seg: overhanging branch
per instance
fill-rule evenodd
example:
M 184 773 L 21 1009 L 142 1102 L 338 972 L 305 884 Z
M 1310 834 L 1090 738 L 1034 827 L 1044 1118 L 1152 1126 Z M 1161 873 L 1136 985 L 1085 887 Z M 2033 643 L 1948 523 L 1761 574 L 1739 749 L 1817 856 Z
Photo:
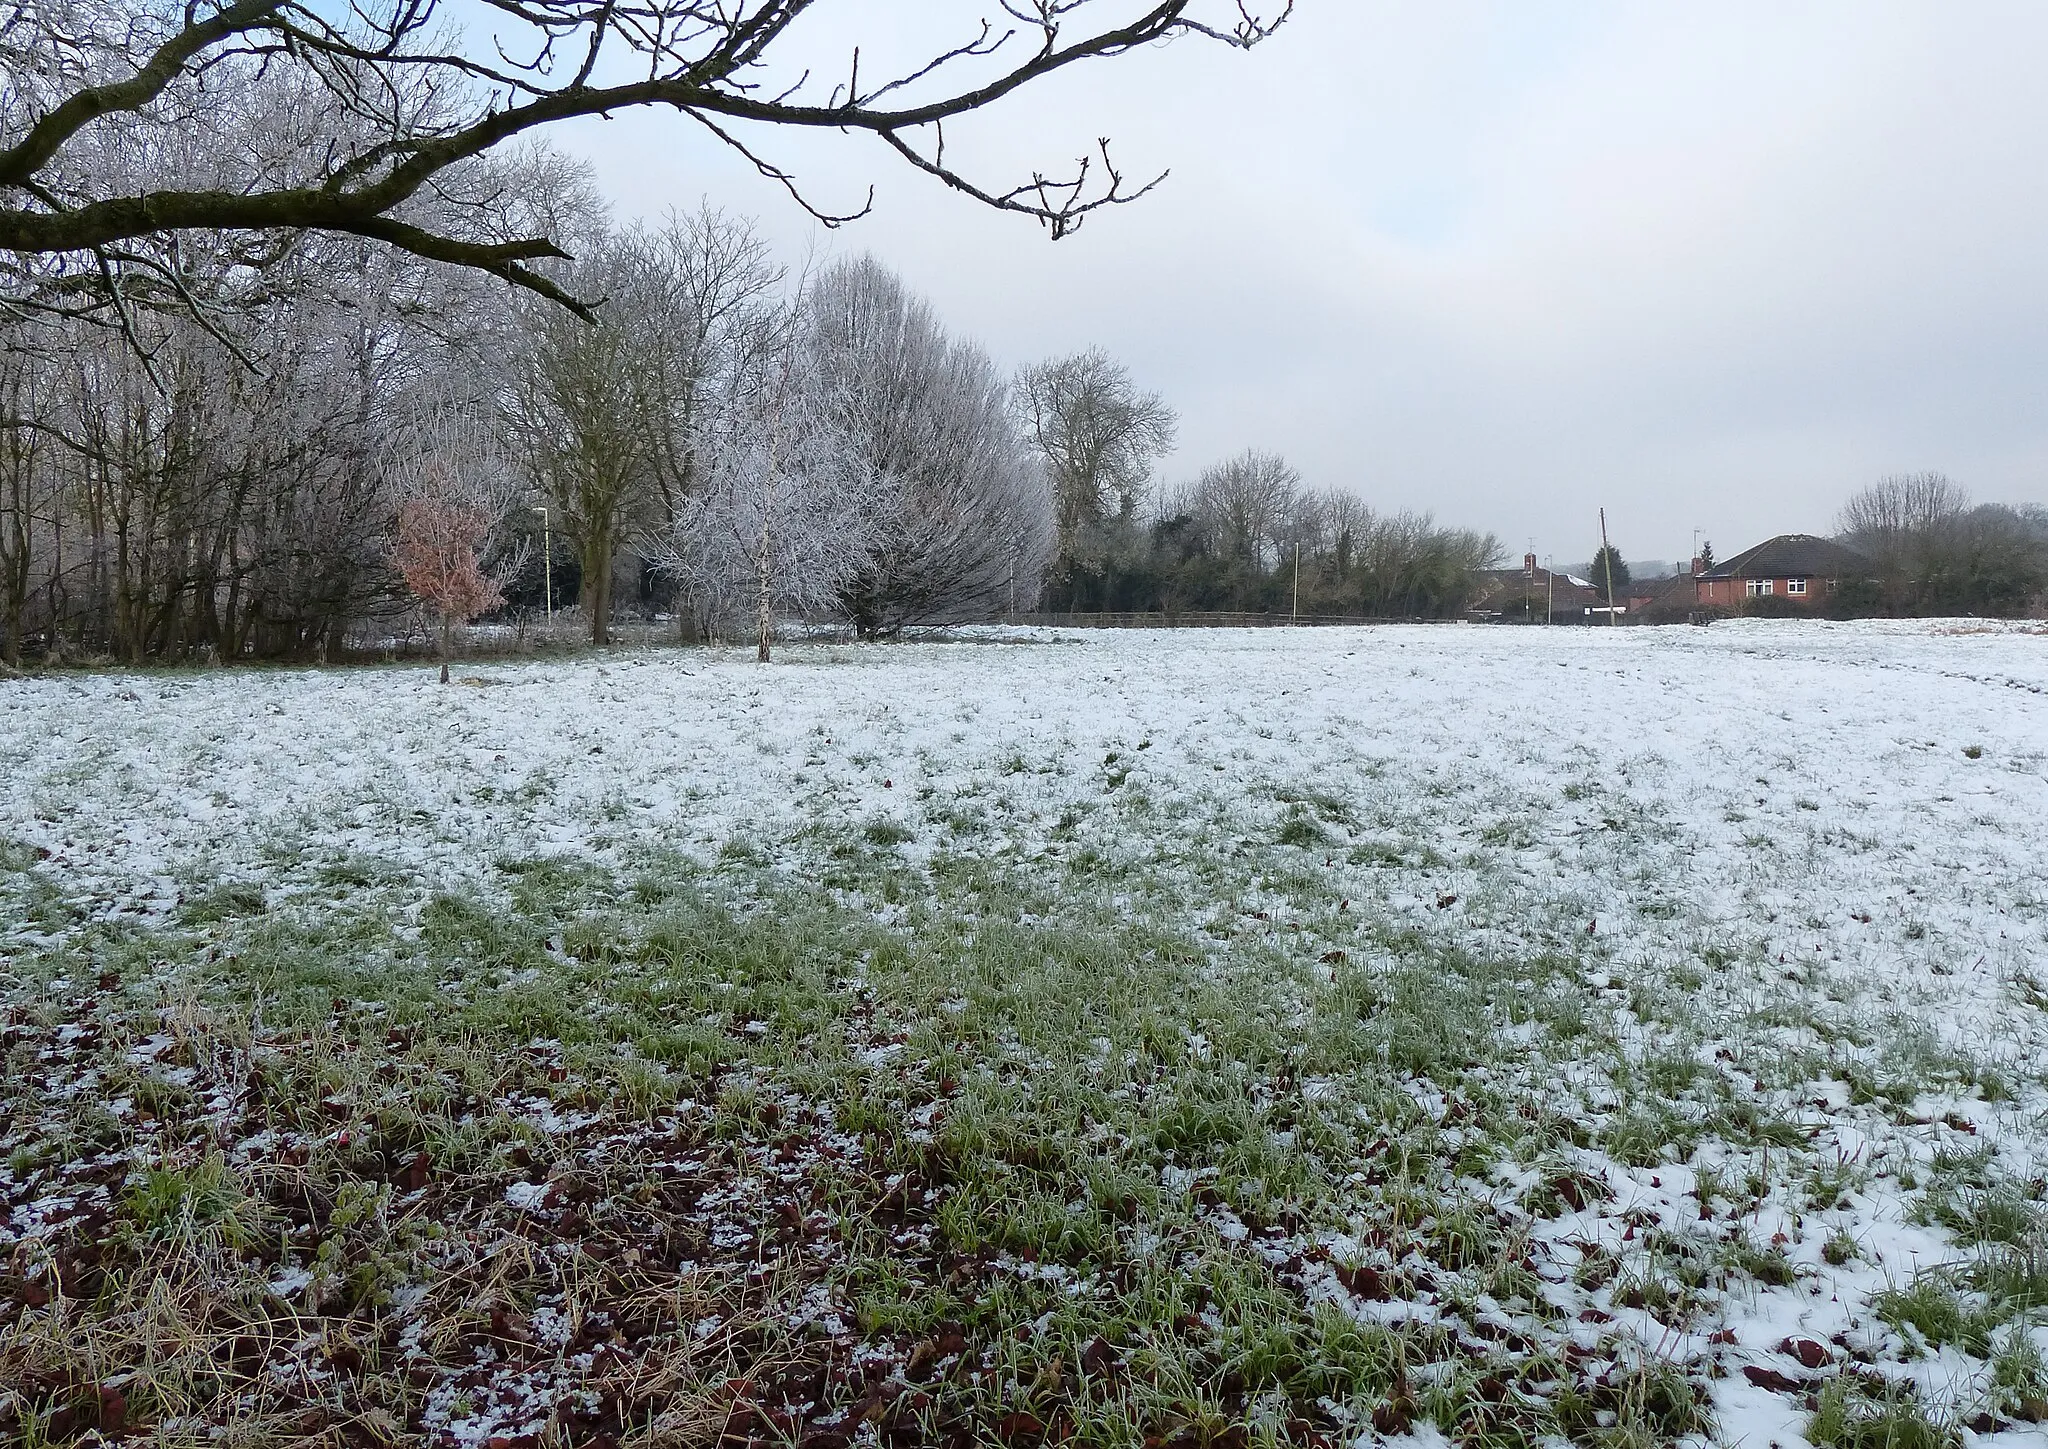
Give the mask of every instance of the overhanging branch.
M 1269 21 L 1238 0 L 1234 24 L 1216 25 L 1188 14 L 1194 0 L 1158 0 L 1130 20 L 1067 39 L 1067 28 L 1092 0 L 996 0 L 1039 44 L 994 77 L 923 101 L 885 105 L 965 62 L 994 56 L 1020 32 L 989 27 L 864 93 L 857 64 L 823 104 L 803 103 L 804 82 L 766 96 L 755 79 L 774 46 L 815 0 L 485 0 L 495 13 L 530 29 L 538 42 L 532 61 L 485 66 L 433 41 L 422 47 L 437 0 L 388 0 L 389 10 L 359 3 L 340 19 L 295 0 L 233 0 L 208 14 L 188 7 L 183 27 L 153 50 L 126 80 L 83 86 L 56 104 L 0 155 L 0 248 L 26 255 L 92 255 L 142 239 L 200 230 L 279 237 L 317 230 L 371 238 L 427 259 L 482 270 L 588 316 L 590 309 L 528 264 L 565 255 L 545 237 L 495 243 L 465 240 L 396 215 L 436 179 L 506 143 L 562 122 L 660 105 L 698 121 L 827 226 L 855 220 L 870 209 L 838 214 L 810 203 L 792 174 L 767 160 L 740 131 L 747 125 L 872 132 L 916 169 L 987 206 L 1036 218 L 1061 238 L 1095 210 L 1138 200 L 1165 177 L 1128 189 L 1104 142 L 1066 178 L 1044 175 L 1006 189 L 977 183 L 946 159 L 943 126 L 1070 66 L 1186 35 L 1246 49 L 1266 38 L 1293 13 L 1291 0 Z M 123 112 L 146 127 L 154 104 L 186 78 L 194 105 L 229 93 L 225 70 L 200 86 L 199 72 L 235 53 L 260 56 L 250 65 L 299 67 L 337 107 L 335 131 L 309 177 L 283 185 L 145 186 L 126 194 L 93 195 L 87 168 L 64 170 L 67 148 L 94 121 Z M 593 86 L 612 43 L 649 66 L 639 79 Z M 466 88 L 475 109 L 464 120 L 424 101 L 437 85 Z M 565 76 L 552 71 L 557 46 L 577 41 Z M 921 150 L 915 139 L 928 131 L 936 143 Z

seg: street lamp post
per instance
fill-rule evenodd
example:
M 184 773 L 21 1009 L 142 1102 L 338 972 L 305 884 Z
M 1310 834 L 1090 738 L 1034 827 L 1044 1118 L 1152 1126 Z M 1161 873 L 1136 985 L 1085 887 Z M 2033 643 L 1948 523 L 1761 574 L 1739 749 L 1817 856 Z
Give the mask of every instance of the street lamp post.
M 543 523 L 544 596 L 547 620 L 551 628 L 553 615 L 551 565 L 552 556 L 549 511 L 545 505 L 541 505 L 539 509 Z

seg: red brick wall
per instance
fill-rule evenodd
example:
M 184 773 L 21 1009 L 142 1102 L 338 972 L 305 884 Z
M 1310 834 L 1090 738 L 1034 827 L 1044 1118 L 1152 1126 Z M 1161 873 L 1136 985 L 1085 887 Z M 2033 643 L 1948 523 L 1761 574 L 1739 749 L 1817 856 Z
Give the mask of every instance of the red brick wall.
M 1748 579 L 1702 579 L 1697 582 L 1699 604 L 1707 607 L 1740 608 L 1749 600 Z M 1773 597 L 1797 603 L 1813 604 L 1822 601 L 1831 589 L 1832 581 L 1815 578 L 1807 579 L 1807 594 L 1795 595 L 1787 593 L 1789 578 L 1772 579 Z

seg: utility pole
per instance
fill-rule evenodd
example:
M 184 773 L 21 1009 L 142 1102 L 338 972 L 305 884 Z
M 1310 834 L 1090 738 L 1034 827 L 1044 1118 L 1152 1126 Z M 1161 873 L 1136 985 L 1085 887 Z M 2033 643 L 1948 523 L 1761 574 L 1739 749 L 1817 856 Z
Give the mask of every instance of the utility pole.
M 1547 580 L 1546 625 L 1554 622 L 1554 600 L 1555 588 L 1554 555 L 1547 555 L 1545 563 Z
M 1616 624 L 1616 619 L 1612 572 L 1613 555 L 1608 540 L 1603 506 L 1599 511 L 1600 529 L 1602 544 L 1601 555 L 1606 574 L 1606 586 L 1608 621 L 1610 625 Z
M 552 595 L 551 563 L 552 555 L 549 513 L 547 505 L 541 505 L 539 510 L 543 521 L 543 535 L 544 593 L 547 621 L 551 627 L 553 614 Z

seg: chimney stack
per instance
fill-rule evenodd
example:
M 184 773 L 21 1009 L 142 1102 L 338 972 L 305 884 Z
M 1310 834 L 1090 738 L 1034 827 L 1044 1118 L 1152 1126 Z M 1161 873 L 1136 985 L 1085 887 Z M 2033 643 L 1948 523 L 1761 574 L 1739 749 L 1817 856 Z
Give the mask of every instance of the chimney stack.
M 1692 576 L 1697 577 L 1702 571 L 1702 562 L 1699 556 L 1694 556 L 1690 561 L 1690 572 Z
M 1531 552 L 1524 555 L 1524 568 L 1526 577 L 1533 579 L 1536 573 L 1537 559 L 1535 553 Z

